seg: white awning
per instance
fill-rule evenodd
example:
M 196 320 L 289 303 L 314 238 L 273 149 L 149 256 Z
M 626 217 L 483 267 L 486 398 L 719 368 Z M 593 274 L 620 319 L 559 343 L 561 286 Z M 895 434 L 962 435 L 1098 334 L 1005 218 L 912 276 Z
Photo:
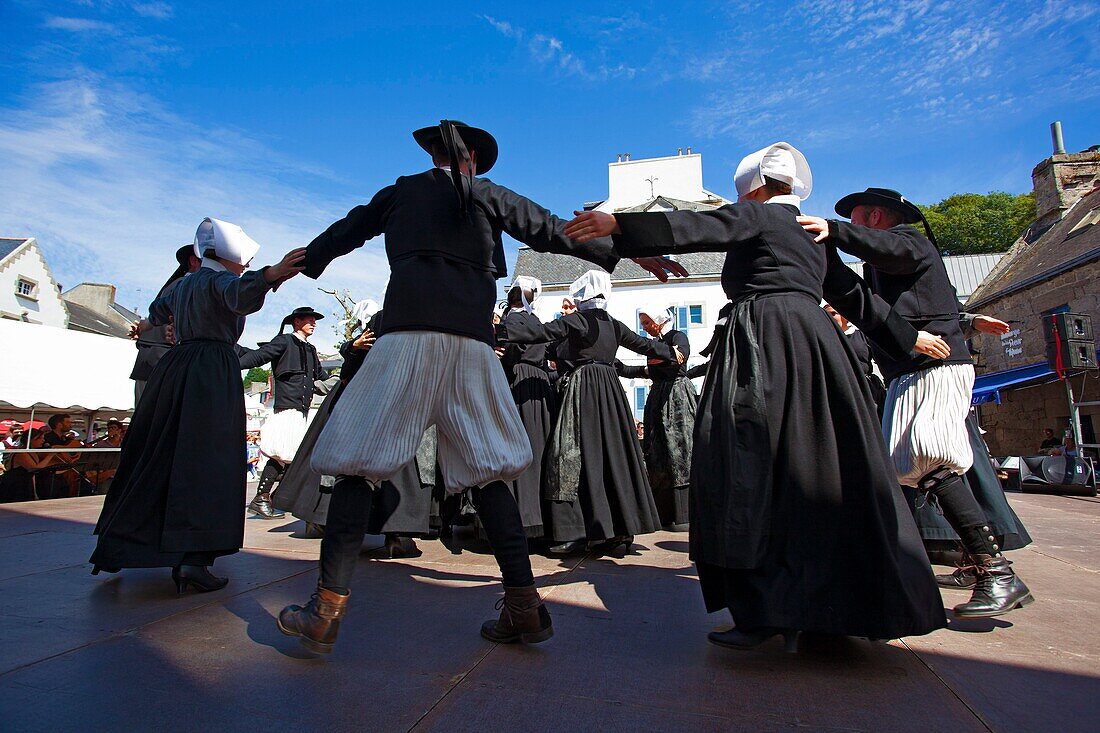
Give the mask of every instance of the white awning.
M 136 345 L 129 340 L 0 318 L 0 405 L 22 409 L 47 408 L 81 411 L 108 410 L 122 412 L 134 409 L 134 383 L 129 378 L 136 355 Z

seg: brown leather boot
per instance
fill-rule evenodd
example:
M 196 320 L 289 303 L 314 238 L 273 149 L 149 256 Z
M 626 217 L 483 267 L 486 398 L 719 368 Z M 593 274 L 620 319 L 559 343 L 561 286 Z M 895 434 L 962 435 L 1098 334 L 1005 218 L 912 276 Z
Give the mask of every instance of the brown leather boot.
M 344 615 L 350 594 L 343 595 L 319 586 L 305 607 L 294 605 L 287 606 L 280 613 L 277 621 L 279 629 L 283 634 L 299 637 L 301 645 L 315 653 L 331 653 L 340 625 L 340 619 Z
M 553 634 L 552 621 L 535 585 L 523 587 L 504 587 L 504 597 L 497 602 L 496 607 L 501 610 L 499 619 L 486 621 L 481 628 L 481 635 L 491 641 L 501 643 L 513 643 L 521 640 L 525 643 L 538 643 L 549 639 Z

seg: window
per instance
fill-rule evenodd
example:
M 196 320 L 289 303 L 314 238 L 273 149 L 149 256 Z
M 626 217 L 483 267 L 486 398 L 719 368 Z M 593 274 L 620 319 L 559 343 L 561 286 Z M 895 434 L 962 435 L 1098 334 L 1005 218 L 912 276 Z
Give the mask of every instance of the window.
M 649 336 L 648 332 L 644 329 L 641 322 L 640 317 L 643 311 L 639 309 L 636 312 L 636 333 L 640 336 L 645 337 Z
M 23 277 L 19 277 L 16 284 L 16 295 L 24 298 L 35 299 L 37 294 L 37 283 L 29 279 Z
M 702 327 L 704 323 L 703 304 L 687 304 L 689 305 L 678 306 L 676 310 L 677 330 L 686 330 L 691 328 Z
M 644 386 L 636 386 L 634 389 L 634 410 L 635 418 L 639 420 L 643 418 L 648 391 L 648 387 Z

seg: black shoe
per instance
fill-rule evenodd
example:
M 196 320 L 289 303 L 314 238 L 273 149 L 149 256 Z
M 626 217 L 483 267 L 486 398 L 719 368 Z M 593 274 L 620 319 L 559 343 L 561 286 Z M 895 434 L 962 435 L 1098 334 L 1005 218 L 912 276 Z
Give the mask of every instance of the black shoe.
M 941 587 L 952 589 L 969 589 L 974 587 L 977 582 L 977 572 L 973 566 L 958 567 L 955 571 L 949 574 L 938 574 L 935 576 L 937 584 Z
M 777 635 L 783 635 L 786 653 L 796 653 L 799 631 L 771 628 L 767 628 L 748 631 L 742 631 L 736 628 L 723 632 L 708 632 L 708 641 L 713 644 L 727 648 L 739 650 L 749 650 L 759 646 L 769 639 Z
M 620 559 L 624 558 L 629 551 L 633 544 L 634 536 L 620 536 L 592 544 L 589 549 L 599 554 L 605 554 Z
M 686 522 L 682 523 L 671 523 L 663 526 L 662 529 L 669 532 L 678 533 L 683 533 L 688 532 L 690 527 L 689 523 Z
M 982 618 L 998 616 L 1031 603 L 1034 599 L 1028 588 L 1012 570 L 1009 562 L 1001 555 L 995 556 L 978 556 L 977 561 L 977 581 L 970 601 L 955 607 L 953 611 L 956 618 Z
M 585 543 L 580 540 L 576 540 L 551 546 L 547 549 L 550 553 L 558 555 L 568 555 L 584 551 L 585 547 Z
M 197 592 L 208 592 L 218 590 L 225 587 L 230 582 L 228 578 L 214 576 L 206 566 L 183 565 L 173 568 L 172 577 L 176 585 L 178 595 L 182 594 L 190 584 Z
M 271 504 L 269 499 L 262 494 L 258 494 L 250 503 L 247 508 L 249 512 L 263 519 L 268 520 L 280 519 L 285 517 L 285 512 L 275 509 Z

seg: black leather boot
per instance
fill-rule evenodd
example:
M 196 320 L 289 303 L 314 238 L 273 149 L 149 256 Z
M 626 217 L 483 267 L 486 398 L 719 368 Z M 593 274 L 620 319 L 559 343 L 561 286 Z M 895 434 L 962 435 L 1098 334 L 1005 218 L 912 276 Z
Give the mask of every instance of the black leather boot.
M 1028 588 L 1014 573 L 1009 562 L 1003 556 L 989 526 L 984 524 L 964 527 L 959 531 L 960 539 L 967 553 L 973 558 L 977 577 L 972 596 L 969 602 L 956 606 L 953 610 L 957 618 L 981 618 L 999 616 L 1031 602 L 1033 598 Z
M 341 618 L 345 613 L 350 594 L 343 595 L 319 586 L 306 606 L 291 605 L 284 608 L 278 616 L 277 624 L 280 631 L 289 636 L 298 636 L 303 647 L 318 653 L 331 653 L 338 634 Z
M 1032 602 L 1034 599 L 1027 586 L 1013 571 L 1008 560 L 999 554 L 995 556 L 981 556 L 977 558 L 977 581 L 970 601 L 953 608 L 954 615 L 959 618 L 982 618 L 998 616 Z
M 742 631 L 736 627 L 724 632 L 708 632 L 708 641 L 713 644 L 727 648 L 739 650 L 749 650 L 759 646 L 769 639 L 777 635 L 783 635 L 786 653 L 796 653 L 799 633 L 793 630 L 769 628 Z
M 248 506 L 248 511 L 254 515 L 266 520 L 271 520 L 280 519 L 285 517 L 285 512 L 274 508 L 270 502 L 270 497 L 268 494 L 258 493 Z
M 939 574 L 935 575 L 937 583 L 940 587 L 952 589 L 969 589 L 974 587 L 977 581 L 977 573 L 974 566 L 968 565 L 959 567 L 951 573 L 947 574 Z
M 178 595 L 182 594 L 189 586 L 200 592 L 208 592 L 218 590 L 228 585 L 229 579 L 213 575 L 206 566 L 188 565 L 180 565 L 172 569 L 172 577 L 176 585 Z

